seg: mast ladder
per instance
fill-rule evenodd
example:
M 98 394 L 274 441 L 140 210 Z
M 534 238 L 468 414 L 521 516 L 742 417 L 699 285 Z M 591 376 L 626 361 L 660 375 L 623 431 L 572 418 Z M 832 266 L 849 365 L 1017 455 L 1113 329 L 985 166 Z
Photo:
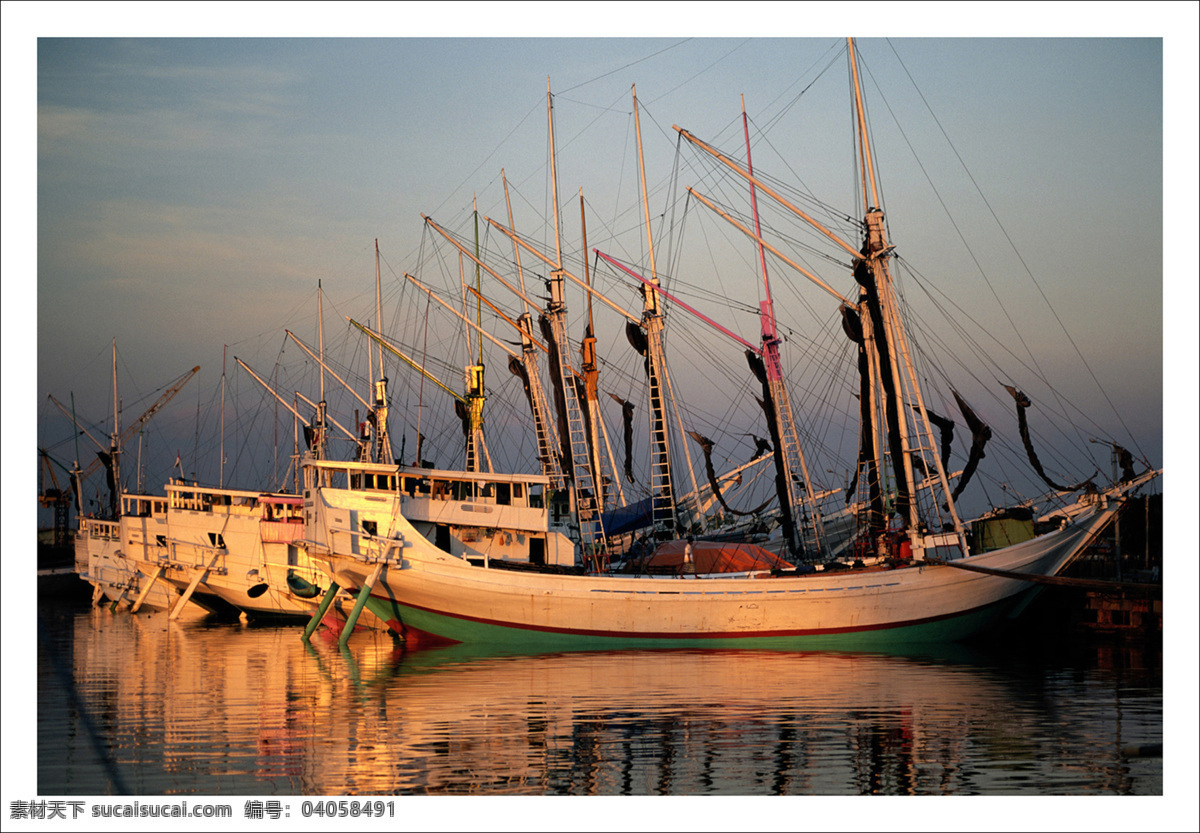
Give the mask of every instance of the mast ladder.
M 562 489 L 565 485 L 565 478 L 560 461 L 560 455 L 550 434 L 547 418 L 549 410 L 544 391 L 540 385 L 531 383 L 531 407 L 535 411 L 534 418 L 539 459 L 543 473 L 550 479 L 552 487 Z M 526 367 L 536 373 L 536 365 L 529 363 Z
M 551 429 L 549 406 L 537 367 L 536 354 L 532 339 L 532 326 L 530 313 L 524 313 L 517 319 L 522 338 L 522 353 L 521 360 L 527 376 L 530 392 L 530 403 L 534 421 L 539 460 L 541 464 L 543 474 L 549 478 L 552 488 L 561 489 L 566 485 L 556 438 Z
M 586 434 L 586 429 L 576 390 L 576 376 L 565 358 L 566 352 L 559 348 L 559 372 L 564 399 L 571 454 L 571 476 L 583 563 L 589 568 L 599 571 L 608 569 L 608 556 L 597 493 L 591 470 L 591 459 Z M 556 342 L 565 347 L 566 341 L 561 311 L 550 310 L 548 316 Z
M 657 318 L 649 319 L 647 351 L 650 369 L 648 381 L 652 415 L 651 487 L 652 501 L 652 521 L 656 537 L 665 532 L 665 538 L 674 538 L 677 524 L 670 460 L 669 437 L 664 390 L 665 363 L 655 325 L 661 326 L 661 320 Z

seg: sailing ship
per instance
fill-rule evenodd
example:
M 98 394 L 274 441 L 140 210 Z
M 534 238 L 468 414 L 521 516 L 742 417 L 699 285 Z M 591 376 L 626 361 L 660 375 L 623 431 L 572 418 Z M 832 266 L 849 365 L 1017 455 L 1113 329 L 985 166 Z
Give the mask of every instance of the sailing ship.
M 863 481 L 865 497 L 831 512 L 830 492 L 817 492 L 800 444 L 779 358 L 779 343 L 769 299 L 762 307 L 762 342 L 744 346 L 762 388 L 774 452 L 782 531 L 779 556 L 746 558 L 734 551 L 746 543 L 708 544 L 697 559 L 690 541 L 671 569 L 622 572 L 611 562 L 601 506 L 600 477 L 577 396 L 585 383 L 559 349 L 550 366 L 566 406 L 559 469 L 536 475 L 496 474 L 468 461 L 463 472 L 379 462 L 305 459 L 303 494 L 306 550 L 329 575 L 328 601 L 341 588 L 358 596 L 354 615 L 365 606 L 411 646 L 454 641 L 552 650 L 671 647 L 855 649 L 967 638 L 1019 611 L 1036 589 L 1036 579 L 1057 574 L 1116 516 L 1123 497 L 1159 476 L 1157 469 L 1136 473 L 1129 466 L 1106 488 L 1086 481 L 1066 490 L 1081 495 L 1072 507 L 1035 519 L 1030 511 L 962 519 L 955 502 L 978 462 L 989 431 L 960 400 L 975 441 L 966 469 L 948 472 L 942 419 L 928 409 L 912 359 L 901 300 L 889 268 L 893 253 L 879 204 L 853 41 L 848 44 L 862 175 L 861 240 L 850 244 L 780 196 L 752 171 L 678 127 L 680 136 L 729 168 L 755 192 L 771 195 L 841 248 L 858 294 L 847 298 L 801 267 L 795 267 L 835 297 L 858 361 L 861 440 L 853 483 Z M 645 306 L 641 318 L 626 314 L 650 340 L 642 346 L 652 402 L 665 400 L 668 383 L 657 357 L 662 305 L 671 299 L 654 276 L 652 248 L 650 278 L 640 278 Z M 656 408 L 652 430 L 654 493 L 650 512 L 657 539 L 678 537 L 663 409 Z M 560 250 L 552 266 L 546 337 L 559 344 L 563 268 Z M 1030 462 L 1044 478 L 1026 428 L 1023 394 L 1012 389 Z M 757 246 L 766 278 L 766 249 L 776 253 L 755 220 L 755 229 L 739 226 Z M 561 482 L 571 494 L 566 505 L 553 499 Z
M 115 411 L 110 447 L 91 468 L 103 461 L 108 469 L 109 509 L 101 514 L 80 516 L 74 546 L 74 565 L 78 576 L 93 586 L 93 605 L 103 600 L 114 609 L 125 607 L 135 613 L 142 609 L 168 611 L 170 619 L 203 617 L 210 614 L 311 619 L 322 591 L 323 576 L 303 548 L 304 523 L 298 494 L 230 489 L 170 478 L 159 496 L 124 489 L 120 469 L 123 442 L 173 397 L 198 370 L 198 366 L 170 387 L 148 411 L 120 432 Z M 340 604 L 329 612 L 331 619 L 346 619 Z M 75 489 L 86 476 L 90 470 L 74 472 Z M 116 346 L 114 341 L 114 401 L 116 397 Z

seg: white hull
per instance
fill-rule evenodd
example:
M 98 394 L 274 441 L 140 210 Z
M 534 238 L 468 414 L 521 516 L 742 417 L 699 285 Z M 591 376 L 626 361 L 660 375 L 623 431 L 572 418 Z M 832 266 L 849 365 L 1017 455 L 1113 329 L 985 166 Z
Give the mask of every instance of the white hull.
M 282 534 L 272 536 L 263 531 L 262 506 L 271 496 L 245 491 L 205 489 L 169 483 L 166 498 L 126 497 L 125 501 L 142 507 L 122 517 L 122 533 L 127 557 L 147 576 L 158 575 L 158 579 L 182 592 L 211 594 L 247 614 L 310 616 L 317 602 L 297 596 L 288 586 L 289 571 L 311 582 L 319 578 L 319 571 L 308 560 L 300 546 Z M 303 526 L 299 524 L 294 538 L 301 538 Z
M 146 590 L 149 580 L 130 559 L 126 558 L 120 547 L 120 522 L 82 518 L 75 539 L 75 568 L 79 577 L 91 584 L 94 590 L 93 603 L 105 602 L 117 607 L 129 608 L 141 599 L 140 608 L 155 610 L 172 610 L 180 603 L 181 593 L 166 583 L 152 585 Z M 208 615 L 211 611 L 200 604 L 203 598 L 195 598 L 184 603 L 179 612 L 179 617 L 194 618 Z
M 307 557 L 302 542 L 304 529 L 297 497 L 245 491 L 207 489 L 170 483 L 165 496 L 123 495 L 123 513 L 118 521 L 82 520 L 76 547 L 77 569 L 107 600 L 138 609 L 171 610 L 172 617 L 202 615 L 216 609 L 235 609 L 253 615 L 311 617 L 319 600 L 317 582 L 324 580 L 321 572 Z M 300 594 L 289 583 L 289 575 L 299 588 L 311 588 L 308 594 Z
M 306 509 L 311 519 L 309 551 L 323 560 L 336 583 L 357 592 L 379 571 L 368 605 L 396 631 L 421 638 L 430 635 L 453 641 L 539 642 L 558 647 L 618 645 L 795 645 L 833 639 L 838 645 L 921 639 L 944 640 L 968 637 L 1031 589 L 1027 581 L 966 571 L 947 565 L 922 564 L 894 569 L 880 567 L 794 575 L 749 574 L 676 577 L 562 574 L 485 567 L 435 546 L 405 519 L 398 501 L 367 502 L 362 491 L 322 487 L 306 491 Z M 1039 576 L 1056 574 L 1116 513 L 1119 503 L 1111 500 L 1059 530 L 1010 547 L 962 559 L 964 564 Z M 357 532 L 365 521 L 381 532 L 369 537 Z M 949 547 L 928 552 L 929 556 L 950 557 Z

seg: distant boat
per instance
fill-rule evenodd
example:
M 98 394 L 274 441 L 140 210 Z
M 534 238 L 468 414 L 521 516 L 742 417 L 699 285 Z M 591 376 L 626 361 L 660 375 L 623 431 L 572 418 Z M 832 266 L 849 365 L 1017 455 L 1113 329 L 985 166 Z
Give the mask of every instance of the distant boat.
M 1154 479 L 1161 471 L 1125 472 L 1107 488 L 1081 483 L 1064 491 L 1081 494 L 1072 507 L 1035 521 L 1033 513 L 962 519 L 954 502 L 979 462 L 989 430 L 959 401 L 974 438 L 970 462 L 958 475 L 947 470 L 946 440 L 922 393 L 922 378 L 910 355 L 905 305 L 896 293 L 889 267 L 893 252 L 875 194 L 874 170 L 867 164 L 862 172 L 861 239 L 850 244 L 783 199 L 786 207 L 833 242 L 856 282 L 858 295 L 848 299 L 814 277 L 837 301 L 858 362 L 861 442 L 850 465 L 866 494 L 835 513 L 812 492 L 781 373 L 770 302 L 763 306 L 763 343 L 745 347 L 762 389 L 774 447 L 784 538 L 777 558 L 754 559 L 733 569 L 717 544 L 687 569 L 638 575 L 610 569 L 604 525 L 587 465 L 578 405 L 566 410 L 573 450 L 575 520 L 559 517 L 549 476 L 427 469 L 379 463 L 307 459 L 304 464 L 305 548 L 332 579 L 328 593 L 345 589 L 410 644 L 453 642 L 554 650 L 665 647 L 858 649 L 966 639 L 1021 609 L 1039 578 L 1056 575 L 1113 519 L 1123 497 Z M 653 508 L 655 531 L 675 533 L 668 464 L 664 461 Z M 677 127 L 681 137 L 716 159 L 752 188 L 775 196 L 755 173 Z M 871 159 L 853 42 L 850 48 L 860 160 Z M 655 280 L 642 278 L 646 332 L 662 327 L 656 308 L 666 297 Z M 652 399 L 664 399 L 653 339 L 644 354 Z M 1013 390 L 1029 460 L 1047 482 L 1029 440 L 1020 392 Z M 666 459 L 666 425 L 656 410 L 653 443 Z M 762 250 L 768 245 L 759 231 L 741 227 Z

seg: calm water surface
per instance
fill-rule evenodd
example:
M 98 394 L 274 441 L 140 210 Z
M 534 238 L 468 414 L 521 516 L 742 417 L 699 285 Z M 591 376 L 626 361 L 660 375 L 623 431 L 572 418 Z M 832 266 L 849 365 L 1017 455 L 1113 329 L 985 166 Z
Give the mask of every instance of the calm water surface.
M 1162 651 L 1085 641 L 1053 652 L 952 648 L 936 655 L 681 651 L 646 651 L 510 656 L 458 648 L 407 654 L 383 634 L 355 634 L 345 651 L 319 633 L 309 645 L 301 640 L 302 626 L 170 621 L 162 614 L 116 612 L 43 596 L 39 606 L 37 792 L 41 796 L 168 795 L 270 796 L 411 795 L 1162 795 L 1162 758 L 1122 754 L 1130 747 L 1163 743 Z

